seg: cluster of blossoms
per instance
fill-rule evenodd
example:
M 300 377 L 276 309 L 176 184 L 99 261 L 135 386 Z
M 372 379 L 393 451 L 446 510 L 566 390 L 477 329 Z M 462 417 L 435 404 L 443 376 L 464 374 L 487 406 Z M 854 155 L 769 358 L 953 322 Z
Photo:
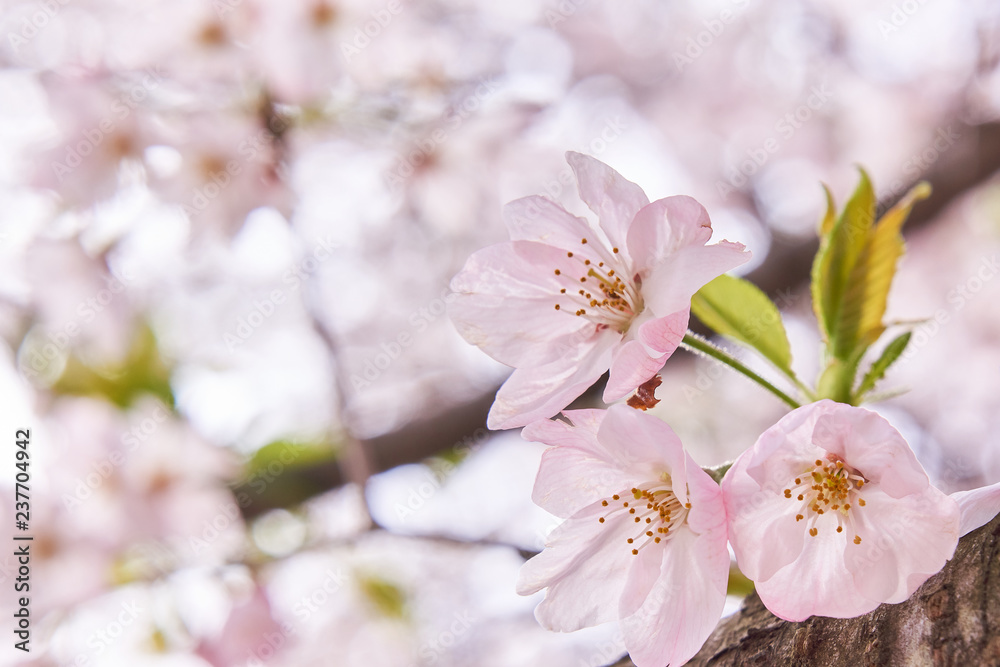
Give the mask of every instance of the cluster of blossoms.
M 605 410 L 565 410 L 562 420 L 550 420 L 608 370 L 604 401 L 620 400 L 654 377 L 685 336 L 692 296 L 706 283 L 749 259 L 743 245 L 724 241 L 708 246 L 712 231 L 707 211 L 690 197 L 671 197 L 650 203 L 640 188 L 593 158 L 569 153 L 582 198 L 599 219 L 597 228 L 541 196 L 509 203 L 505 217 L 512 240 L 475 253 L 451 284 L 457 295 L 450 314 L 464 337 L 515 370 L 499 392 L 488 419 L 492 429 L 525 426 L 522 437 L 546 444 L 532 500 L 564 521 L 548 538 L 545 550 L 523 566 L 517 587 L 525 595 L 548 589 L 535 615 L 549 629 L 566 632 L 618 619 L 632 660 L 640 667 L 683 664 L 698 651 L 720 618 L 726 598 L 731 544 L 740 570 L 753 581 L 761 600 L 776 616 L 795 622 L 816 615 L 844 618 L 865 614 L 883 603 L 901 603 L 951 559 L 960 536 L 988 522 L 1000 508 L 1000 490 L 995 486 L 949 496 L 934 487 L 901 434 L 877 413 L 826 398 L 795 409 L 771 427 L 717 479 L 694 463 L 669 425 L 644 411 L 620 403 Z

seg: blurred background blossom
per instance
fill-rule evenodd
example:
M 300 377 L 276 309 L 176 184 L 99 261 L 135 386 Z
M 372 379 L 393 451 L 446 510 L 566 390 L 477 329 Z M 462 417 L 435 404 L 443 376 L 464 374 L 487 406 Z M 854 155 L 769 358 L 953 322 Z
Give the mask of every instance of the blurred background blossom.
M 624 652 L 614 627 L 563 635 L 545 633 L 531 617 L 537 600 L 514 595 L 515 573 L 556 522 L 529 501 L 541 445 L 484 430 L 486 409 L 508 371 L 459 339 L 447 319 L 448 281 L 473 250 L 506 239 L 500 206 L 521 195 L 544 194 L 583 215 L 564 151 L 583 151 L 608 163 L 655 198 L 691 194 L 707 206 L 719 237 L 742 241 L 755 253 L 745 270 L 785 312 L 799 374 L 814 375 L 820 347 L 805 285 L 823 203 L 821 180 L 843 201 L 861 164 L 869 169 L 885 207 L 923 177 L 936 189 L 907 225 L 909 248 L 890 300 L 890 319 L 920 324 L 886 387 L 913 389 L 876 405 L 906 436 L 939 485 L 949 492 L 1000 479 L 1000 181 L 1000 5 L 985 0 L 960 4 L 813 0 L 683 2 L 318 0 L 43 0 L 4 0 L 0 19 L 0 415 L 11 460 L 15 429 L 31 428 L 33 628 L 30 656 L 3 646 L 4 665 L 604 665 Z M 784 412 L 783 406 L 742 379 L 684 354 L 668 361 L 656 413 L 671 423 L 700 463 L 715 464 L 736 456 Z M 0 502 L 13 515 L 14 466 L 5 465 Z M 0 581 L 9 587 L 17 563 L 0 557 Z M 9 590 L 0 600 L 8 615 L 15 602 Z

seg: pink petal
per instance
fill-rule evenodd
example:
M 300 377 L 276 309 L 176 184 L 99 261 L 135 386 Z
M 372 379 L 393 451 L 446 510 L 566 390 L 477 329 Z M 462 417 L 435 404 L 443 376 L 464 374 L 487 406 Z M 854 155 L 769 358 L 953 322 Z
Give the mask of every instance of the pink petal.
M 690 456 L 686 454 L 687 487 L 690 493 L 690 500 L 692 507 L 688 515 L 687 524 L 694 533 L 701 534 L 718 530 L 726 534 L 727 516 L 722 489 Z
M 598 502 L 570 518 L 553 531 L 546 543 L 546 549 L 523 565 L 517 583 L 517 593 L 527 595 L 547 587 L 546 597 L 535 610 L 536 619 L 547 629 L 568 632 L 614 620 L 619 616 L 617 602 L 632 563 L 631 546 L 626 542 L 636 532 L 626 515 L 619 514 L 602 524 L 597 519 L 606 513 L 606 509 Z
M 650 266 L 648 276 L 643 276 L 643 297 L 647 306 L 657 315 L 664 316 L 689 308 L 692 296 L 703 286 L 720 275 L 748 261 L 751 256 L 742 244 L 722 241 L 716 244 L 705 246 L 685 246 L 667 255 L 657 264 Z
M 620 339 L 620 334 L 607 328 L 601 332 L 593 339 L 570 350 L 562 357 L 544 365 L 516 369 L 497 393 L 496 399 L 490 411 L 487 422 L 489 428 L 495 430 L 519 427 L 536 420 L 550 417 L 564 408 L 600 378 L 610 365 L 614 350 Z
M 971 490 L 952 493 L 951 497 L 957 502 L 961 512 L 960 537 L 965 535 L 993 520 L 1000 511 L 1000 483 Z
M 777 475 L 765 473 L 763 483 L 748 472 L 748 466 L 756 460 L 758 446 L 769 432 L 765 432 L 754 446 L 739 456 L 724 478 L 721 485 L 729 526 L 729 536 L 740 570 L 754 582 L 769 579 L 780 569 L 795 561 L 802 552 L 806 530 L 800 521 L 796 523 L 797 505 L 784 497 L 783 490 L 796 473 L 787 479 L 782 462 L 769 460 L 777 469 Z M 801 473 L 801 466 L 794 469 Z
M 658 479 L 661 472 L 668 472 L 683 502 L 686 487 L 690 486 L 701 494 L 701 506 L 691 514 L 697 522 L 703 510 L 711 514 L 712 526 L 725 521 L 720 489 L 684 452 L 679 439 L 669 426 L 657 418 L 624 405 L 616 405 L 607 410 L 575 410 L 564 413 L 574 425 L 558 421 L 540 420 L 525 427 L 521 437 L 553 446 L 543 456 L 533 493 L 533 501 L 556 516 L 569 516 L 585 505 L 625 493 L 641 482 Z
M 611 243 L 625 251 L 628 231 L 636 214 L 650 202 L 640 187 L 624 178 L 609 166 L 591 157 L 576 152 L 568 152 L 565 157 L 576 174 L 581 198 L 598 217 L 602 228 L 606 233 Z
M 543 419 L 531 423 L 525 426 L 521 434 L 523 439 L 553 446 L 566 446 L 578 448 L 590 452 L 599 451 L 604 452 L 603 447 L 596 442 L 596 435 L 600 425 L 606 414 L 606 410 L 592 409 L 579 409 L 581 410 L 564 411 L 563 416 L 568 419 L 569 423 L 563 421 Z
M 724 607 L 729 569 L 729 556 L 726 548 L 724 530 L 698 537 L 685 528 L 678 532 L 665 549 L 659 577 L 639 610 L 622 621 L 626 647 L 636 667 L 662 667 L 666 665 L 682 665 L 699 650 L 718 622 Z
M 524 240 L 541 242 L 565 250 L 577 251 L 581 244 L 581 240 L 595 232 L 587 220 L 573 215 L 554 202 L 538 195 L 534 195 L 510 202 L 503 208 L 503 217 L 512 241 Z
M 635 391 L 639 386 L 654 376 L 661 368 L 669 355 L 665 354 L 651 357 L 645 346 L 639 340 L 632 340 L 620 346 L 616 352 L 610 367 L 610 374 L 603 396 L 603 400 L 608 403 L 621 399 Z
M 854 544 L 852 535 L 845 533 L 846 546 L 843 553 L 847 568 L 853 575 L 856 587 L 862 595 L 877 602 L 898 603 L 904 601 L 928 578 L 939 571 L 954 553 L 959 535 L 959 510 L 956 502 L 935 488 L 930 486 L 920 493 L 902 498 L 895 498 L 885 494 L 881 488 L 872 488 L 866 485 L 863 496 L 867 505 L 851 509 L 854 533 L 861 538 L 861 544 Z
M 689 512 L 684 530 L 697 535 L 708 535 L 709 544 L 714 541 L 716 550 L 724 561 L 728 572 L 729 556 L 726 548 L 727 538 L 726 513 L 722 492 L 718 484 L 693 461 L 689 454 L 685 454 L 687 479 L 686 485 L 690 492 L 690 502 L 692 506 Z M 660 565 L 662 561 L 661 550 L 674 548 L 672 539 L 657 545 L 648 543 L 637 557 L 637 564 L 632 568 L 620 604 L 621 617 L 626 617 L 637 611 L 645 601 L 656 580 L 660 575 Z
M 596 325 L 569 312 L 556 310 L 555 306 L 560 300 L 560 278 L 553 273 L 557 268 L 567 272 L 578 270 L 564 251 L 540 243 L 521 241 L 494 245 L 478 251 L 470 257 L 462 271 L 452 279 L 451 288 L 455 293 L 449 306 L 449 314 L 460 334 L 469 342 L 480 347 L 494 359 L 511 366 L 537 365 L 553 361 L 565 355 L 567 349 L 588 341 L 596 331 Z
M 620 469 L 609 464 L 605 458 L 596 456 L 587 450 L 569 445 L 551 447 L 543 454 L 533 491 L 532 500 L 546 511 L 563 518 L 571 516 L 586 506 L 633 488 L 640 480 Z M 551 441 L 541 440 L 547 444 L 555 444 Z
M 675 196 L 658 200 L 644 207 L 637 213 L 628 233 L 627 242 L 628 250 L 638 270 L 653 268 L 669 255 L 686 246 L 704 246 L 712 236 L 711 222 L 708 213 L 704 207 L 694 199 L 688 196 Z
M 625 618 L 637 612 L 643 605 L 661 575 L 664 553 L 668 543 L 654 543 L 646 544 L 637 555 L 632 556 L 632 562 L 618 605 L 618 614 L 620 618 Z
M 665 422 L 653 416 L 622 404 L 610 406 L 598 432 L 598 440 L 606 449 L 613 464 L 624 470 L 636 472 L 636 477 L 648 480 L 658 479 L 661 472 L 670 473 L 675 493 L 682 503 L 687 501 L 686 493 L 687 475 L 686 466 L 687 456 L 677 435 Z
M 780 569 L 768 579 L 755 581 L 756 590 L 765 606 L 775 615 L 785 620 L 798 622 L 814 615 L 842 618 L 854 617 L 874 610 L 880 603 L 865 597 L 858 591 L 852 574 L 846 568 L 843 554 L 847 537 L 830 530 L 819 530 L 817 537 L 807 536 L 804 549 L 794 562 Z
M 651 319 L 641 324 L 638 330 L 638 339 L 652 351 L 669 356 L 676 350 L 686 332 L 690 316 L 688 307 L 676 312 L 662 317 Z
M 878 484 L 882 491 L 895 498 L 921 492 L 930 485 L 928 477 L 903 437 L 885 418 L 869 410 L 828 400 L 824 400 L 802 408 L 812 410 L 818 416 L 812 438 L 813 442 L 826 450 L 839 456 L 870 480 Z

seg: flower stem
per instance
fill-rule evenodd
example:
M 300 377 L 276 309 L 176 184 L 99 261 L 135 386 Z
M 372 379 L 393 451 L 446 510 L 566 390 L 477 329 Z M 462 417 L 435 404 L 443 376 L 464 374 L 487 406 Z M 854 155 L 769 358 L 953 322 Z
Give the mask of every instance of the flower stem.
M 687 349 L 700 352 L 728 366 L 752 380 L 769 391 L 781 400 L 793 408 L 800 408 L 800 403 L 743 364 L 727 352 L 694 333 L 689 331 L 683 337 L 681 345 Z

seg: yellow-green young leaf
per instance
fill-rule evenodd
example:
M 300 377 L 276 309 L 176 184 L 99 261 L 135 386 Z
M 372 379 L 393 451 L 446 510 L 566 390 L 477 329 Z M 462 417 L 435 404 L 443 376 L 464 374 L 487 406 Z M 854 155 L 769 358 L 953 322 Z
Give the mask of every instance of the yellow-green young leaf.
M 833 227 L 836 220 L 836 209 L 832 194 L 827 186 L 823 184 L 823 188 L 826 199 L 827 208 L 820 226 L 820 236 L 826 236 Z
M 870 180 L 863 169 L 859 169 L 860 177 L 859 184 L 836 222 L 830 227 L 825 218 L 820 230 L 827 229 L 823 237 L 813 265 L 811 286 L 814 307 L 821 332 L 834 349 L 839 347 L 836 337 L 849 278 L 858 259 L 870 239 L 876 208 L 876 200 Z
M 746 280 L 726 275 L 722 275 L 701 288 L 692 298 L 692 312 L 707 326 L 718 333 L 754 348 L 787 375 L 792 376 L 790 345 L 777 307 L 760 289 Z
M 873 389 L 875 385 L 885 374 L 888 369 L 903 353 L 911 338 L 912 332 L 907 332 L 892 340 L 885 348 L 880 356 L 872 365 L 863 379 L 856 392 L 856 397 L 860 398 Z
M 905 250 L 901 229 L 915 202 L 927 197 L 931 191 L 929 185 L 922 182 L 912 189 L 878 221 L 861 253 L 848 275 L 839 319 L 834 328 L 835 336 L 834 355 L 843 358 L 862 352 L 879 338 L 885 329 L 882 322 L 892 281 L 895 273 L 898 260 Z

